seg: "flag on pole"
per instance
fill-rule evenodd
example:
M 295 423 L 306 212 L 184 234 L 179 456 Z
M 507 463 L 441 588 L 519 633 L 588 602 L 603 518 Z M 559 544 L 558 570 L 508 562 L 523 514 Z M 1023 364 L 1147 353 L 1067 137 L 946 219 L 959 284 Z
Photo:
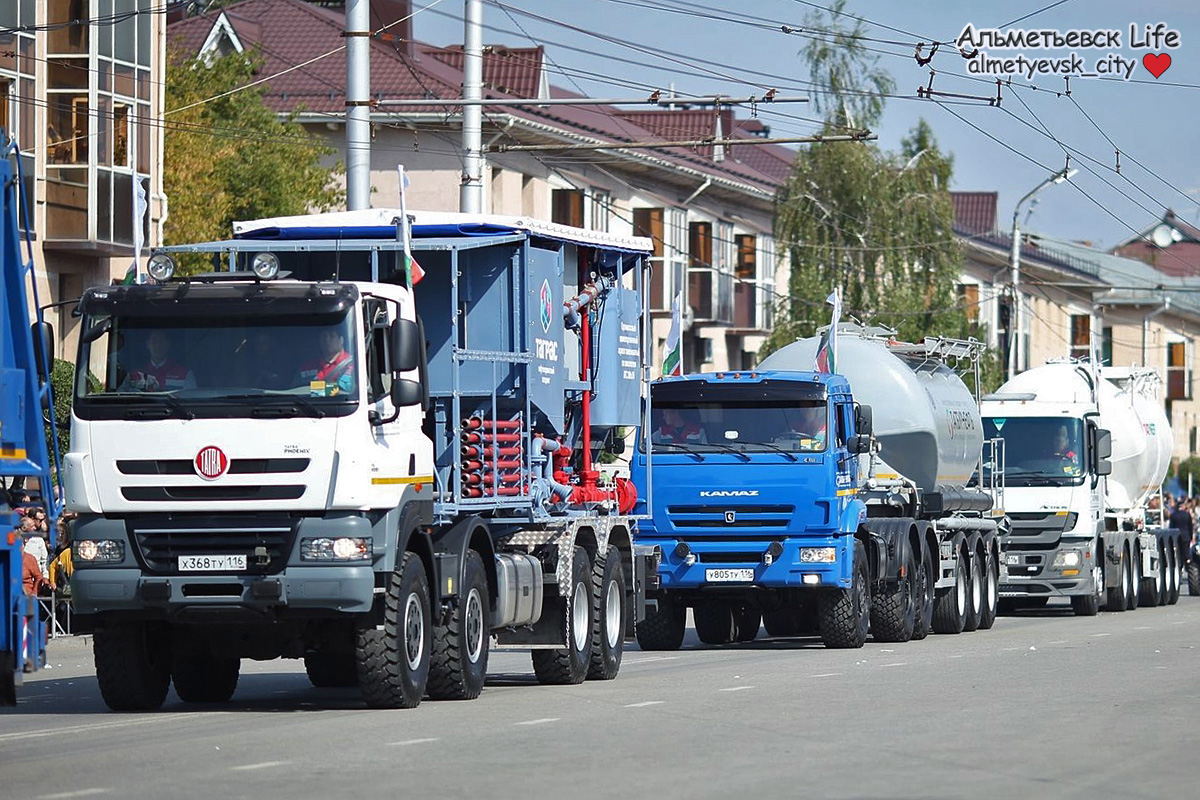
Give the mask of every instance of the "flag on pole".
M 664 376 L 679 376 L 683 374 L 682 365 L 682 343 L 681 338 L 683 293 L 679 292 L 672 302 L 672 323 L 665 344 L 663 365 L 662 372 Z
M 837 328 L 841 315 L 842 307 L 840 291 L 836 289 L 826 298 L 826 303 L 832 307 L 832 317 L 830 326 L 821 335 L 817 350 L 815 362 L 815 372 L 830 374 L 836 372 L 836 350 Z
M 133 278 L 131 282 L 128 271 L 124 283 L 141 283 L 140 255 L 144 242 L 143 232 L 148 206 L 145 190 L 140 179 L 135 171 L 132 176 L 133 237 L 134 249 Z
M 400 218 L 402 230 L 405 274 L 409 288 L 415 287 L 426 274 L 411 253 L 411 235 L 406 206 L 405 191 L 409 184 L 409 180 L 403 165 L 398 165 Z

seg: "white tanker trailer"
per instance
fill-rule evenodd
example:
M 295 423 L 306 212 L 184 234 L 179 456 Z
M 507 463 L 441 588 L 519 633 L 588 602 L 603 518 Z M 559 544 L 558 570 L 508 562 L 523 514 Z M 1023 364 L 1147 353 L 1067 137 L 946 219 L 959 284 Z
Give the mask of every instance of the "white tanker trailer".
M 1111 612 L 1177 602 L 1187 547 L 1178 531 L 1163 529 L 1160 511 L 1151 512 L 1149 499 L 1157 493 L 1171 458 L 1172 434 L 1158 394 L 1161 379 L 1155 370 L 1144 368 L 1094 368 L 1088 363 L 1049 363 L 1018 375 L 983 400 L 985 434 L 1005 439 L 1006 509 L 1012 528 L 1003 538 L 1005 570 L 1001 586 L 1002 607 L 1043 606 L 1051 597 L 1069 597 L 1076 615 L 1093 616 L 1102 605 Z

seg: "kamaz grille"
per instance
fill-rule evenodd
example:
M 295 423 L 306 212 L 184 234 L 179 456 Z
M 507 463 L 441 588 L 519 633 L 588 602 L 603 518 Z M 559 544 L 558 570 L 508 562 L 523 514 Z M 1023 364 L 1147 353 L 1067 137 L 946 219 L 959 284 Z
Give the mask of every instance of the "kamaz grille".
M 720 529 L 743 528 L 785 528 L 789 525 L 795 507 L 791 505 L 682 505 L 667 507 L 668 518 L 675 529 L 716 528 Z
M 292 550 L 296 534 L 295 519 L 279 516 L 240 517 L 236 518 L 171 516 L 155 518 L 144 517 L 127 523 L 131 539 L 135 544 L 140 559 L 151 572 L 178 574 L 178 556 L 195 555 L 246 555 L 247 571 L 253 574 L 271 574 L 282 570 Z

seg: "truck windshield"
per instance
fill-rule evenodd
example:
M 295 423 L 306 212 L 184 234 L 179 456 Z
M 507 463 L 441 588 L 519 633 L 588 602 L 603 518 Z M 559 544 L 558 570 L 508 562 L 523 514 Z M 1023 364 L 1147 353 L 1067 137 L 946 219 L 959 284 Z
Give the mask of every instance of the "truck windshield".
M 827 406 L 822 400 L 797 400 L 793 401 L 736 399 L 729 402 L 664 402 L 653 407 L 651 437 L 655 453 L 679 453 L 681 445 L 693 451 L 783 452 L 822 452 L 826 448 Z
M 1003 438 L 1005 443 L 1005 478 L 1007 486 L 1066 485 L 1080 483 L 1085 471 L 1082 423 L 1078 419 L 1025 417 L 1006 418 L 984 418 L 985 438 Z
M 75 412 L 85 418 L 145 418 L 149 409 L 158 409 L 163 416 L 205 417 L 272 416 L 341 416 L 352 412 L 359 397 L 358 345 L 351 312 L 343 310 L 334 313 L 309 315 L 258 313 L 212 316 L 140 316 L 100 313 L 85 316 L 79 363 L 89 365 L 90 377 L 81 370 L 75 389 Z

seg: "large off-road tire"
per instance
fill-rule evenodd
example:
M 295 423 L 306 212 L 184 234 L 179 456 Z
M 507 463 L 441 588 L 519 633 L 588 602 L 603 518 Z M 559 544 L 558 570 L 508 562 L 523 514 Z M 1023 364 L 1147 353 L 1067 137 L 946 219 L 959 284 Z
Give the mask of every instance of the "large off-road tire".
M 1093 546 L 1093 552 L 1098 568 L 1094 573 L 1094 592 L 1087 596 L 1072 596 L 1071 601 L 1072 608 L 1075 616 L 1096 616 L 1104 602 L 1105 592 L 1104 555 L 1101 542 L 1096 542 Z
M 359 683 L 367 706 L 375 708 L 415 708 L 425 693 L 429 675 L 431 648 L 431 615 L 429 585 L 423 563 L 415 553 L 405 551 L 389 580 L 384 600 L 384 622 L 382 630 L 368 629 L 357 632 L 356 658 Z
M 818 623 L 820 634 L 826 647 L 842 649 L 862 648 L 869 632 L 871 602 L 870 579 L 865 550 L 861 541 L 855 540 L 853 553 L 852 586 L 848 589 L 829 590 L 822 593 L 819 600 Z
M 712 645 L 723 645 L 735 640 L 738 632 L 735 617 L 735 608 L 727 601 L 710 601 L 696 604 L 693 608 L 694 625 L 698 637 L 702 643 Z
M 657 608 L 654 612 L 648 609 L 644 618 L 636 624 L 635 632 L 639 647 L 646 651 L 674 651 L 681 647 L 685 635 L 686 625 L 686 607 L 670 598 L 659 597 L 656 602 Z
M 733 641 L 746 643 L 754 641 L 758 635 L 762 620 L 762 616 L 759 610 L 747 607 L 734 607 L 734 615 L 735 635 Z
M 762 621 L 768 636 L 796 636 L 800 628 L 799 609 L 790 602 L 786 601 L 778 608 L 762 612 Z
M 177 646 L 174 655 L 172 667 L 172 680 L 176 694 L 186 703 L 220 703 L 228 701 L 235 692 L 240 672 L 240 659 L 215 657 L 202 648 L 181 648 Z
M 955 585 L 937 592 L 934 606 L 933 631 L 940 634 L 957 634 L 963 632 L 968 612 L 969 596 L 968 569 L 964 563 L 965 555 L 961 547 L 956 556 L 954 572 Z
M 904 577 L 899 579 L 894 588 L 883 591 L 876 592 L 872 598 L 870 617 L 870 625 L 873 638 L 880 642 L 907 642 L 912 638 L 917 619 L 918 609 L 921 599 L 918 595 L 918 573 L 921 569 L 917 563 L 917 559 L 910 549 L 904 562 Z
M 471 549 L 465 558 L 458 599 L 445 624 L 434 624 L 432 634 L 432 648 L 427 689 L 431 699 L 475 699 L 482 691 L 486 677 L 490 642 L 490 607 L 487 577 L 481 556 Z
M 0 652 L 0 707 L 11 707 L 16 705 L 16 652 L 9 650 Z
M 1187 564 L 1187 572 L 1188 592 L 1189 596 L 1200 596 L 1200 565 L 1190 559 Z
M 592 650 L 587 679 L 594 680 L 613 680 L 619 672 L 623 654 L 626 620 L 626 601 L 624 571 L 621 552 L 611 545 L 605 558 L 593 568 L 593 596 L 594 600 L 592 634 Z
M 923 540 L 920 550 L 920 560 L 919 571 L 917 575 L 917 596 L 918 604 L 912 639 L 916 641 L 925 639 L 933 630 L 933 620 L 935 597 L 935 591 L 934 587 L 936 582 L 934 562 L 926 544 Z
M 592 631 L 593 603 L 591 562 L 585 550 L 575 546 L 572 563 L 571 591 L 567 599 L 564 617 L 564 635 L 565 647 L 553 649 L 536 649 L 531 651 L 532 662 L 536 677 L 542 684 L 563 685 L 579 684 L 586 679 L 592 653 Z
M 1135 545 L 1133 553 L 1130 561 L 1130 591 L 1128 596 L 1127 605 L 1127 610 L 1136 610 L 1140 604 L 1140 592 L 1142 577 L 1142 557 L 1140 545 Z
M 171 668 L 171 645 L 168 632 L 156 626 L 142 622 L 113 623 L 95 631 L 93 643 L 96 672 L 102 697 L 109 708 L 115 711 L 144 711 L 158 709 L 164 701 L 170 684 Z
M 306 654 L 304 660 L 306 674 L 314 687 L 323 688 L 345 688 L 359 685 L 356 659 L 353 651 L 348 650 L 344 652 L 317 651 Z
M 998 551 L 988 551 L 983 561 L 983 584 L 981 588 L 981 593 L 983 604 L 981 608 L 978 629 L 983 630 L 989 630 L 993 627 L 998 615 L 999 589 L 999 568 Z
M 1106 595 L 1105 610 L 1112 612 L 1122 612 L 1126 610 L 1130 589 L 1129 584 L 1130 580 L 1129 559 L 1129 553 L 1123 549 L 1121 561 L 1118 567 L 1120 571 L 1120 583 L 1115 587 L 1106 588 Z

